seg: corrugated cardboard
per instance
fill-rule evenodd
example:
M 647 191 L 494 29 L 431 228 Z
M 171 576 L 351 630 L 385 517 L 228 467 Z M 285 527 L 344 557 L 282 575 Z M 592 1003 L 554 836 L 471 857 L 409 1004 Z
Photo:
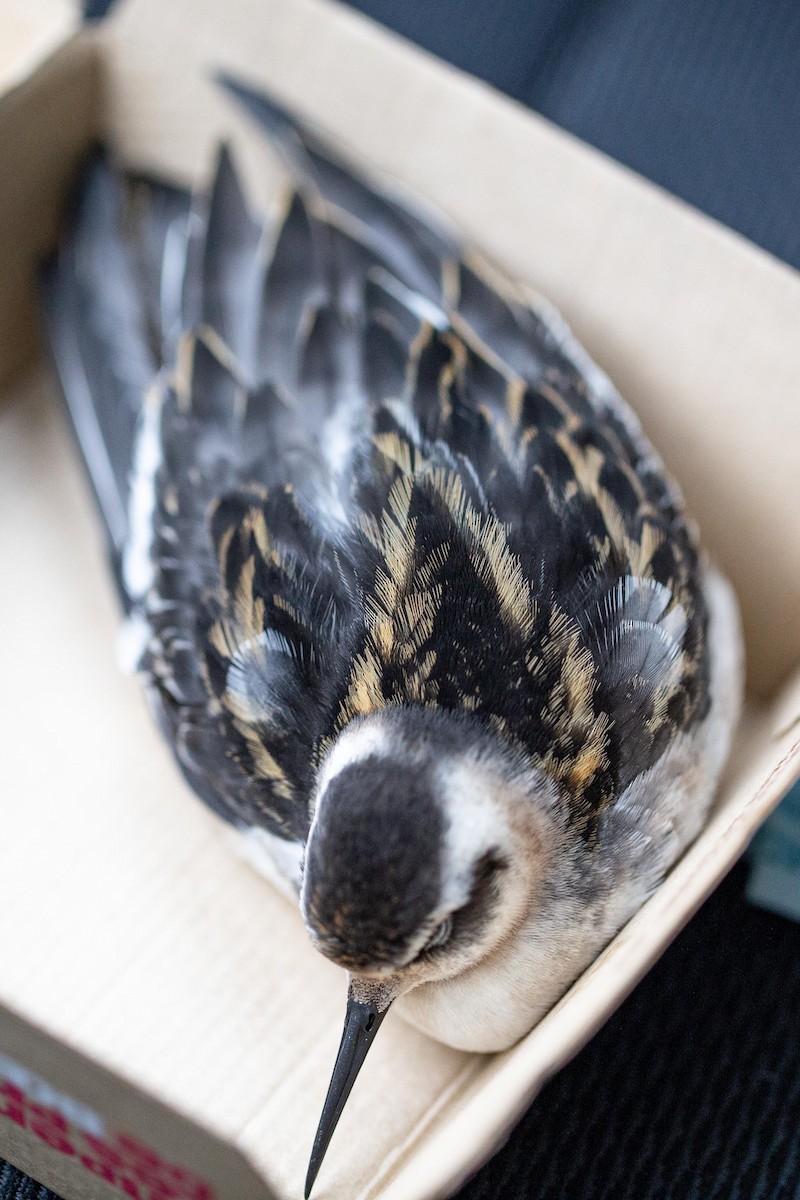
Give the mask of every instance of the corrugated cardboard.
M 490 254 L 559 304 L 598 361 L 620 384 L 686 489 L 709 546 L 733 577 L 744 606 L 750 667 L 750 700 L 725 787 L 709 826 L 655 895 L 562 1001 L 519 1046 L 499 1056 L 471 1056 L 437 1046 L 390 1014 L 342 1119 L 315 1191 L 321 1200 L 414 1200 L 446 1194 L 491 1151 L 536 1090 L 597 1029 L 722 876 L 800 769 L 800 532 L 789 501 L 800 470 L 800 281 L 793 272 L 543 122 L 328 0 L 130 0 L 95 40 L 69 37 L 70 19 L 54 0 L 34 37 L 0 59 L 0 76 L 14 85 L 0 100 L 0 260 L 17 264 L 0 284 L 0 324 L 6 371 L 35 345 L 26 272 L 47 242 L 78 150 L 102 124 L 127 161 L 185 179 L 205 172 L 217 136 L 230 135 L 254 192 L 266 201 L 277 176 L 244 122 L 206 81 L 209 66 L 221 65 L 268 85 L 367 160 L 442 207 Z M 95 517 L 47 373 L 38 368 L 8 390 L 0 409 L 0 544 L 5 565 L 0 610 L 4 639 L 2 844 L 0 848 L 0 1150 L 70 1199 L 297 1197 L 341 1028 L 344 984 L 340 972 L 310 949 L 296 911 L 236 857 L 220 823 L 185 789 L 150 719 L 136 682 L 117 673 L 113 650 L 118 614 Z

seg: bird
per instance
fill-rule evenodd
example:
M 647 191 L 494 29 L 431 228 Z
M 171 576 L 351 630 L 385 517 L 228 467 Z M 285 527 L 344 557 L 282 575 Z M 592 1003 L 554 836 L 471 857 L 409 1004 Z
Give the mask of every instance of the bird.
M 47 340 L 103 520 L 125 619 L 125 644 L 182 774 L 200 798 L 238 831 L 252 859 L 296 897 L 313 947 L 348 973 L 345 1026 L 313 1147 L 305 1186 L 308 1196 L 356 1077 L 390 1007 L 435 1039 L 477 1053 L 507 1048 L 529 1031 L 648 897 L 703 825 L 722 772 L 739 712 L 744 665 L 734 591 L 704 550 L 682 495 L 630 409 L 548 302 L 489 263 L 441 215 L 349 158 L 270 97 L 228 75 L 218 81 L 280 157 L 288 181 L 276 213 L 254 213 L 227 144 L 220 145 L 210 186 L 191 190 L 124 172 L 102 146 L 90 156 L 60 245 L 41 273 L 42 313 Z

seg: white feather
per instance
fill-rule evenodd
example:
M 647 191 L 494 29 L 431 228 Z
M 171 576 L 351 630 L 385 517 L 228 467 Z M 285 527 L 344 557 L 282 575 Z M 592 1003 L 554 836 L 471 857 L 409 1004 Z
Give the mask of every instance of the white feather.
M 319 799 L 323 799 L 325 792 L 333 778 L 348 767 L 373 756 L 386 756 L 392 747 L 385 727 L 373 718 L 368 722 L 346 729 L 339 737 L 324 761 L 319 778 L 316 794 Z
M 153 556 L 154 522 L 157 498 L 156 478 L 162 459 L 161 434 L 162 397 L 157 387 L 153 387 L 145 396 L 135 450 L 128 509 L 129 534 L 123 558 L 123 575 L 126 588 L 133 601 L 142 599 L 155 581 L 155 567 Z

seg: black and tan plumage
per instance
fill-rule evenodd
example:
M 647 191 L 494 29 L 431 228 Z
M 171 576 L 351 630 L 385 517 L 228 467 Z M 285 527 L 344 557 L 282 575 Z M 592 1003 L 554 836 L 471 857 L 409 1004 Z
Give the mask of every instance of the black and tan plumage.
M 229 155 L 223 148 L 209 195 L 193 196 L 150 181 L 124 182 L 103 156 L 89 170 L 72 228 L 45 280 L 45 310 L 54 356 L 108 529 L 139 668 L 182 771 L 199 795 L 243 832 L 260 863 L 283 873 L 298 896 L 316 948 L 351 971 L 347 1026 L 309 1172 L 310 1187 L 353 1079 L 390 1002 L 442 1041 L 482 1051 L 506 1046 L 525 1033 L 637 907 L 701 825 L 724 760 L 738 705 L 740 666 L 736 603 L 704 557 L 678 491 L 626 405 L 549 308 L 493 274 L 446 229 L 367 183 L 269 101 L 226 82 L 281 152 L 294 181 L 279 221 L 263 223 L 249 212 Z

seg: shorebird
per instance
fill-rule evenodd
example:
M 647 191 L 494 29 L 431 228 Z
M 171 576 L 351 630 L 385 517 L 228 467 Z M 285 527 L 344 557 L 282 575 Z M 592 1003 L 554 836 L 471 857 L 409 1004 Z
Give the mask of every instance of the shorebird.
M 162 728 L 193 790 L 240 831 L 266 874 L 280 874 L 297 897 L 313 946 L 350 973 L 345 1029 L 310 1160 L 307 1195 L 356 1075 L 390 1005 L 432 1036 L 457 1047 L 487 1052 L 508 1046 L 529 1030 L 648 896 L 704 822 L 726 756 L 740 701 L 741 645 L 733 592 L 704 554 L 680 493 L 629 408 L 548 304 L 492 269 L 440 219 L 366 177 L 268 99 L 229 78 L 222 81 L 280 153 L 292 182 L 277 220 L 251 213 L 227 148 L 221 148 L 211 190 L 194 195 L 153 181 L 125 179 L 102 153 L 89 166 L 70 229 L 44 277 L 44 311 L 54 358 L 108 533 L 134 657 Z

